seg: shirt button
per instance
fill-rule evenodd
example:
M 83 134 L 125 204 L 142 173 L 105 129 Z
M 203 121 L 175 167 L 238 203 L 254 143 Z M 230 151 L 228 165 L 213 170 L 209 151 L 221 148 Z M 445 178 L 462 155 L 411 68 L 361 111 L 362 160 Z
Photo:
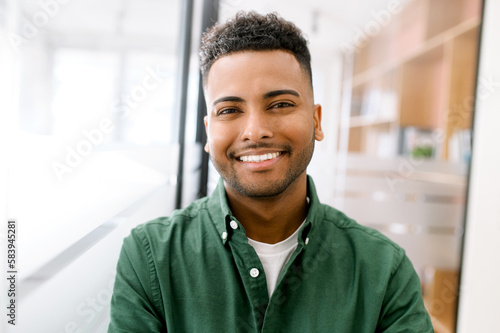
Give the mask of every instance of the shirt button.
M 307 245 L 309 242 L 309 238 L 307 237 L 305 241 L 305 245 Z
M 258 269 L 256 268 L 252 268 L 250 271 L 250 273 L 251 277 L 255 278 L 259 276 L 260 273 Z
M 230 227 L 233 229 L 237 229 L 238 227 L 238 223 L 235 221 L 233 219 L 230 223 Z
M 228 235 L 227 232 L 224 231 L 222 234 L 222 239 L 225 240 L 226 240 Z

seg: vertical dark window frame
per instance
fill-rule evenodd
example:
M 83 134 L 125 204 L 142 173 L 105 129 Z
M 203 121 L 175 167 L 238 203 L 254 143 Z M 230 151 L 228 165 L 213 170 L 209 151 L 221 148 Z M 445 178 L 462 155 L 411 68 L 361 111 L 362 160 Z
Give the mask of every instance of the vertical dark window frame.
M 181 208 L 182 204 L 184 165 L 185 143 L 186 145 L 185 134 L 187 109 L 188 83 L 190 59 L 192 35 L 193 9 L 193 4 L 194 0 L 183 0 L 181 7 L 181 24 L 179 36 L 179 46 L 178 50 L 179 68 L 177 84 L 177 105 L 179 117 L 179 125 L 178 140 L 179 148 L 177 174 L 175 206 L 176 209 Z
M 186 127 L 187 105 L 189 71 L 191 52 L 193 17 L 193 0 L 186 0 L 182 2 L 181 16 L 182 18 L 179 39 L 179 54 L 178 59 L 180 60 L 177 97 L 178 101 L 179 123 L 179 131 L 178 136 L 179 152 L 177 176 L 175 206 L 176 210 L 182 208 L 182 204 L 184 180 L 184 165 L 186 141 Z M 206 141 L 206 134 L 204 126 L 204 118 L 206 111 L 201 74 L 199 72 L 198 96 L 196 122 L 196 143 L 203 147 Z M 216 23 L 218 19 L 219 5 L 219 0 L 203 0 L 202 14 L 201 19 L 201 34 L 209 27 Z M 197 199 L 207 195 L 208 174 L 209 166 L 209 156 L 202 148 L 200 151 L 200 173 L 197 192 Z
M 206 114 L 206 106 L 204 94 L 202 76 L 201 78 L 201 71 L 199 75 L 198 96 L 198 105 L 196 137 L 196 142 L 200 144 L 202 148 L 206 143 L 207 138 L 204 123 L 204 118 Z M 201 31 L 202 33 L 208 28 L 213 25 L 218 21 L 219 5 L 219 0 L 203 0 L 203 6 Z M 209 154 L 202 149 L 201 148 L 200 152 L 201 156 L 200 157 L 201 164 L 200 165 L 200 174 L 197 194 L 197 198 L 202 198 L 208 194 Z

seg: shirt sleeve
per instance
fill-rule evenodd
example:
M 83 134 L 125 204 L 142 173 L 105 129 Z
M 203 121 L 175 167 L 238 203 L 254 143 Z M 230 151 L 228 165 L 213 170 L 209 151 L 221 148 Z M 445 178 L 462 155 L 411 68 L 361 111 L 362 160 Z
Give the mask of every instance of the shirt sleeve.
M 132 333 L 141 332 L 165 332 L 167 331 L 163 324 L 166 320 L 162 319 L 161 302 L 161 298 L 159 295 L 159 289 L 149 244 L 144 236 L 135 229 L 124 241 L 122 247 L 117 266 L 117 270 L 111 302 L 110 317 L 110 323 L 108 329 L 108 333 L 115 332 L 128 332 Z
M 401 249 L 402 259 L 389 280 L 379 321 L 377 332 L 391 333 L 396 332 L 426 332 L 433 333 L 434 331 L 430 318 L 425 308 L 421 294 L 420 281 L 410 261 Z

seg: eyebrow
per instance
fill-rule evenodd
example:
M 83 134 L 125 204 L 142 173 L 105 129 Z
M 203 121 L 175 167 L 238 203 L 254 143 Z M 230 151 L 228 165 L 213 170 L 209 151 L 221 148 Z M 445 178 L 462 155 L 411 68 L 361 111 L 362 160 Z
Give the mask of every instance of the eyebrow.
M 291 89 L 282 89 L 280 90 L 275 90 L 265 93 L 263 97 L 266 99 L 282 95 L 286 95 L 287 94 L 292 95 L 300 98 L 300 94 L 296 91 Z M 224 102 L 244 102 L 244 99 L 240 97 L 234 96 L 225 96 L 215 100 L 212 104 L 214 106 L 219 103 Z
M 212 106 L 214 106 L 219 103 L 224 102 L 244 102 L 244 99 L 240 97 L 234 96 L 225 96 L 215 100 L 212 104 Z
M 282 95 L 288 95 L 286 94 L 292 95 L 298 97 L 300 97 L 300 95 L 297 91 L 290 89 L 284 89 L 280 90 L 276 90 L 265 93 L 264 96 L 265 99 L 274 97 Z

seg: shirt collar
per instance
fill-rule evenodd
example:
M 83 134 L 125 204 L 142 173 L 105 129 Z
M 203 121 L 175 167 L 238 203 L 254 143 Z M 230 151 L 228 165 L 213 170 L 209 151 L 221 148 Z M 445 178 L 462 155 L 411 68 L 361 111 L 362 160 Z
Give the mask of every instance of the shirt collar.
M 213 192 L 208 199 L 207 203 L 207 207 L 210 214 L 212 221 L 217 229 L 218 235 L 225 245 L 227 241 L 228 232 L 227 225 L 227 220 L 232 216 L 231 211 L 227 202 L 226 194 L 223 179 L 219 178 L 218 184 Z
M 214 223 L 221 240 L 225 245 L 227 241 L 230 229 L 229 224 L 232 220 L 235 220 L 228 204 L 223 180 L 221 177 L 218 182 L 217 186 L 212 194 L 208 199 L 207 206 L 213 222 Z M 313 224 L 316 225 L 321 221 L 323 212 L 321 208 L 321 204 L 317 195 L 316 188 L 312 177 L 308 175 L 307 178 L 307 191 L 309 199 L 309 209 L 306 221 L 299 232 L 298 240 L 300 244 L 304 243 L 311 229 Z

